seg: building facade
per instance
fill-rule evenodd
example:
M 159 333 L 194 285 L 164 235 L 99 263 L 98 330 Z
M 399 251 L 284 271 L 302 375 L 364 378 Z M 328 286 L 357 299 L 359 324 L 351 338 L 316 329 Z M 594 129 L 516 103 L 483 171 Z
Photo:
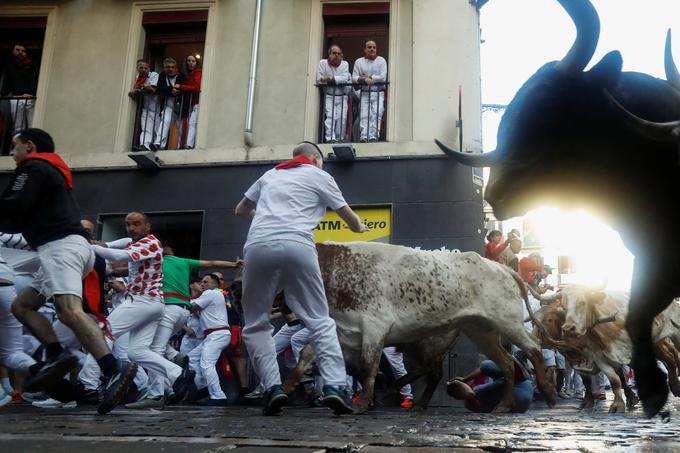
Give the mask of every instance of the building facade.
M 387 81 L 379 88 L 384 98 L 377 140 L 357 140 L 356 127 L 363 93 L 357 85 L 347 87 L 348 118 L 342 124 L 345 139 L 356 151 L 355 161 L 328 158 L 324 168 L 334 176 L 352 208 L 389 209 L 389 230 L 386 240 L 396 245 L 482 251 L 484 218 L 480 174 L 445 159 L 432 140 L 438 138 L 463 151 L 481 152 L 480 34 L 478 4 L 473 0 L 396 0 L 377 2 L 326 0 L 241 0 L 163 1 L 88 0 L 62 1 L 5 0 L 0 7 L 0 21 L 6 54 L 15 40 L 22 40 L 40 68 L 31 124 L 51 132 L 59 152 L 74 171 L 75 193 L 84 216 L 99 221 L 104 240 L 122 233 L 122 216 L 131 209 L 151 213 L 156 232 L 171 239 L 179 254 L 204 259 L 240 257 L 248 226 L 234 216 L 233 209 L 247 187 L 275 163 L 290 157 L 292 147 L 303 139 L 317 143 L 326 155 L 342 144 L 326 143 L 324 135 L 324 88 L 316 85 L 317 66 L 332 43 L 341 46 L 351 69 L 366 40 L 373 40 L 387 63 Z M 162 162 L 158 170 L 141 169 L 127 154 L 140 148 L 140 98 L 127 95 L 135 83 L 137 60 L 144 59 L 161 74 L 165 57 L 173 56 L 182 70 L 186 55 L 193 55 L 202 69 L 200 93 L 176 103 L 165 146 L 155 154 Z M 476 352 L 466 343 L 453 350 L 444 373 L 457 374 L 476 364 Z M 187 149 L 186 129 L 195 105 L 200 106 L 193 148 Z M 5 184 L 14 165 L 10 156 L 0 156 L 0 182 Z M 3 154 L 7 154 L 11 127 L 5 114 Z

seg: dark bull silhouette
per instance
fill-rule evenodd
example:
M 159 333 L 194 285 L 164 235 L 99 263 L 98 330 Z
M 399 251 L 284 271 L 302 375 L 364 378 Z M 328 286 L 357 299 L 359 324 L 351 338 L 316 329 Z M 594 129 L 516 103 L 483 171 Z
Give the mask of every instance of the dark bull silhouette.
M 647 417 L 658 413 L 666 402 L 668 391 L 664 374 L 656 367 L 651 336 L 652 321 L 680 292 L 680 256 L 675 246 L 680 225 L 680 184 L 680 172 L 677 137 L 680 129 L 680 80 L 669 57 L 670 50 L 667 42 L 667 82 L 644 74 L 621 71 L 622 59 L 618 51 L 610 52 L 588 71 L 583 71 L 594 53 L 599 37 L 599 17 L 588 0 L 558 0 L 577 26 L 577 38 L 563 60 L 545 64 L 520 89 L 507 108 L 499 126 L 497 150 L 483 154 L 468 154 L 457 152 L 436 140 L 443 151 L 463 164 L 480 167 L 492 167 L 485 197 L 500 220 L 523 214 L 531 208 L 546 204 L 556 204 L 565 207 L 588 207 L 601 213 L 618 230 L 627 246 L 635 256 L 629 316 L 625 325 L 634 346 L 632 365 L 637 372 L 639 392 Z

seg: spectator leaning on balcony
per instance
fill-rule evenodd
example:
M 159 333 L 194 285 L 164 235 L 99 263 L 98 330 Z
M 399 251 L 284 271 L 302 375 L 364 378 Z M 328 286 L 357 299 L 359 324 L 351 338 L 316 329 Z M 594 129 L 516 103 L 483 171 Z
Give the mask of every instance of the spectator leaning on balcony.
M 38 81 L 38 69 L 34 62 L 26 54 L 26 49 L 24 45 L 19 44 L 15 44 L 12 51 L 14 59 L 6 65 L 4 72 L 2 76 L 3 83 L 1 92 L 3 96 L 12 96 L 24 99 L 12 99 L 10 102 L 12 119 L 14 124 L 13 133 L 17 133 L 25 128 L 31 127 L 32 123 L 34 105 Z
M 156 88 L 159 77 L 157 73 L 150 70 L 149 63 L 142 59 L 137 61 L 137 74 L 134 87 L 128 94 L 131 98 L 136 99 L 139 104 L 140 112 L 139 126 L 140 136 L 138 149 L 143 150 L 150 150 L 150 144 L 153 140 L 154 124 L 158 108 L 158 102 L 156 92 Z
M 350 88 L 349 84 L 351 80 L 349 72 L 349 66 L 347 62 L 343 60 L 343 54 L 341 48 L 336 45 L 332 45 L 328 51 L 328 58 L 320 60 L 317 71 L 317 84 L 321 84 L 324 95 L 325 133 L 325 142 L 334 143 L 345 141 L 345 132 L 347 113 L 349 107 L 347 94 Z
M 194 55 L 188 55 L 185 60 L 185 68 L 187 72 L 187 80 L 186 84 L 175 84 L 174 88 L 181 91 L 184 97 L 184 101 L 190 107 L 191 111 L 188 120 L 188 130 L 186 139 L 180 149 L 193 149 L 195 145 L 196 133 L 199 110 L 199 96 L 201 85 L 202 73 L 202 69 L 198 67 L 198 61 Z M 186 115 L 183 115 L 183 122 L 187 121 Z M 183 123 L 182 131 L 186 130 Z
M 380 132 L 380 125 L 384 112 L 384 93 L 385 87 L 384 83 L 387 79 L 387 64 L 385 59 L 377 55 L 377 47 L 375 41 L 370 40 L 365 43 L 364 52 L 365 56 L 356 60 L 353 70 L 352 82 L 361 85 L 360 90 L 360 142 L 374 142 L 378 140 Z
M 179 73 L 176 60 L 169 57 L 163 60 L 164 71 L 159 76 L 156 92 L 159 96 L 160 107 L 155 132 L 155 138 L 151 148 L 154 150 L 167 148 L 168 136 L 171 123 L 180 112 L 180 108 L 185 109 L 184 105 L 180 106 L 181 100 L 179 96 L 181 92 L 174 86 L 178 84 L 181 85 L 188 83 L 184 74 Z

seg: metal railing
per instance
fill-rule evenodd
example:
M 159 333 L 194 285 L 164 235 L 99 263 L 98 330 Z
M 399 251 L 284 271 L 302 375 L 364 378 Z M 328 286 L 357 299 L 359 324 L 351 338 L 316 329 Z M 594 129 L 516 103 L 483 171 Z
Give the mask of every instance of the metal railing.
M 23 129 L 31 127 L 33 118 L 33 114 L 36 98 L 35 96 L 1 96 L 0 101 L 0 155 L 8 155 L 13 147 L 12 139 L 14 135 Z
M 199 92 L 182 92 L 175 96 L 150 93 L 137 93 L 134 97 L 137 105 L 131 149 L 137 151 L 146 150 L 193 149 L 195 144 L 199 110 Z
M 318 127 L 318 143 L 369 142 L 386 141 L 385 123 L 386 125 L 387 87 L 390 82 L 376 82 L 371 85 L 346 83 L 317 84 L 320 94 L 320 111 Z

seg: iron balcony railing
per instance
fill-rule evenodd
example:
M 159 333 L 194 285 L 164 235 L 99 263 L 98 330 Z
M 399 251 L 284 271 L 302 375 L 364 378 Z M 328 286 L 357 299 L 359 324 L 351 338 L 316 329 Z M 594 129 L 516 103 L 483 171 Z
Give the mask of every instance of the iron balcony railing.
M 195 148 L 196 131 L 198 124 L 199 102 L 199 92 L 182 92 L 175 96 L 152 93 L 139 93 L 135 94 L 134 98 L 137 104 L 131 148 L 136 151 L 145 150 L 191 149 Z
M 0 97 L 0 155 L 8 155 L 12 149 L 13 145 L 12 140 L 14 135 L 26 128 L 31 127 L 36 96 L 4 96 Z
M 371 142 L 386 141 L 386 135 L 385 126 L 386 122 L 387 90 L 388 82 L 376 82 L 370 85 L 365 84 L 341 83 L 317 84 L 320 94 L 320 112 L 318 126 L 318 143 Z

